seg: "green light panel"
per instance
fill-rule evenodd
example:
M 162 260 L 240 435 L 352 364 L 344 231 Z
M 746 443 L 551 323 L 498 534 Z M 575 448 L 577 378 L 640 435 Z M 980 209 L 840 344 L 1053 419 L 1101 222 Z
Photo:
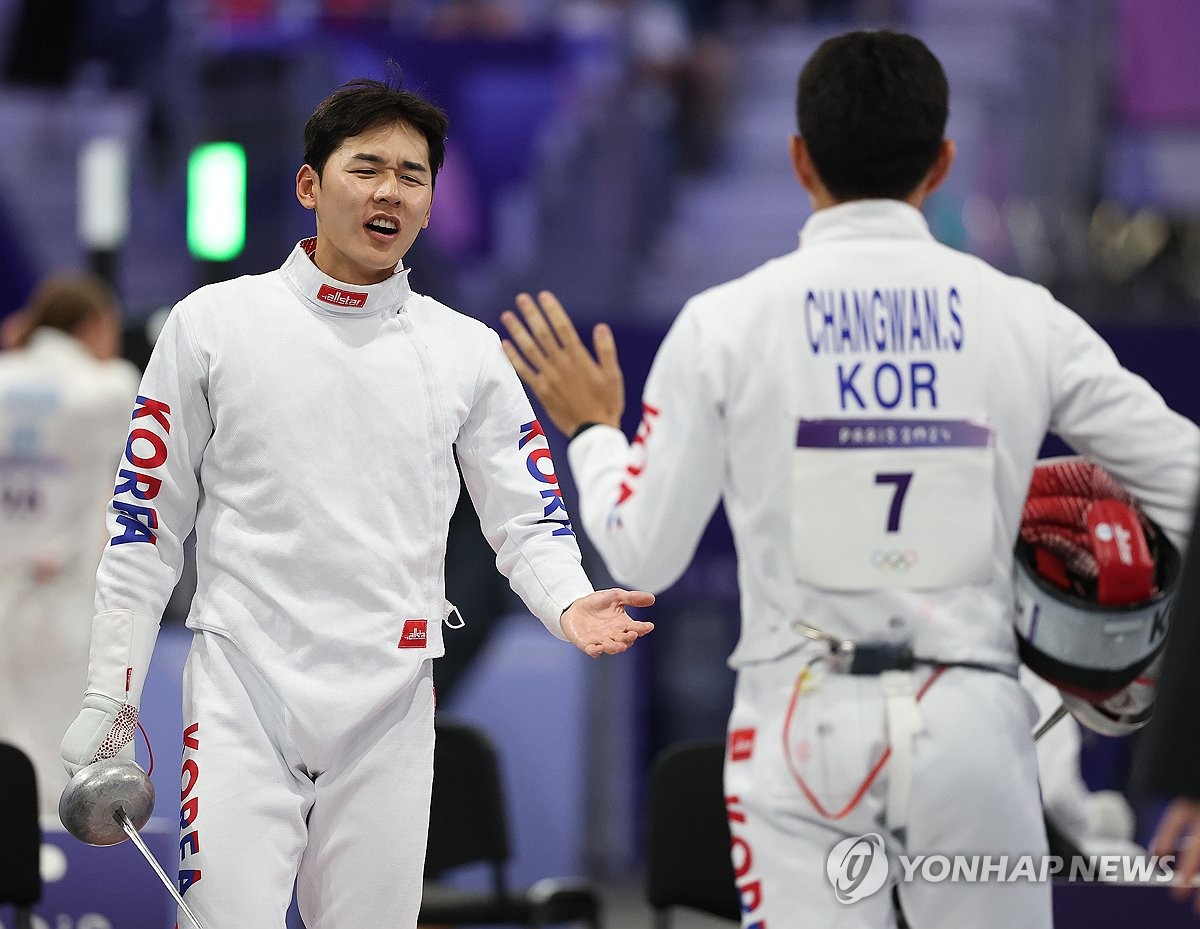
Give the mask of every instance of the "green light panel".
M 227 261 L 237 257 L 243 250 L 245 239 L 246 195 L 246 159 L 244 146 L 233 142 L 215 142 L 198 145 L 190 154 L 188 164 L 187 238 L 189 249 L 194 258 L 210 261 Z

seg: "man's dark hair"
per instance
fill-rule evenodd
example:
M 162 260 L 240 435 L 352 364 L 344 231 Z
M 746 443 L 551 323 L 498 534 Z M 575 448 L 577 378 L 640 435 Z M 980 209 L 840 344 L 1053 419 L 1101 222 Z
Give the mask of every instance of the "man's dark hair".
M 319 104 L 307 121 L 304 132 L 304 163 L 312 167 L 320 178 L 329 156 L 347 139 L 380 127 L 398 123 L 407 124 L 421 133 L 427 141 L 429 151 L 431 182 L 435 181 L 444 160 L 445 138 L 449 119 L 440 108 L 412 92 L 401 90 L 378 80 L 358 79 L 346 83 Z
M 816 169 L 829 192 L 838 200 L 873 198 L 905 199 L 914 191 L 937 159 L 948 113 L 948 82 L 940 63 L 923 42 L 913 36 L 886 31 L 856 31 L 825 40 L 806 64 L 799 77 L 797 92 L 798 126 Z

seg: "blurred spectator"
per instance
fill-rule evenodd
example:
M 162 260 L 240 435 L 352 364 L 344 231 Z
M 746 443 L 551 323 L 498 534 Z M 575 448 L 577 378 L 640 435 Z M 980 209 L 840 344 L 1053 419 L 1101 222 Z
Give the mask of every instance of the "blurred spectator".
M 1199 503 L 1179 588 L 1173 604 L 1172 625 L 1163 663 L 1155 714 L 1138 741 L 1134 761 L 1134 783 L 1144 791 L 1172 798 L 1159 824 L 1151 849 L 1156 854 L 1178 854 L 1174 873 L 1181 884 L 1189 883 L 1200 871 L 1200 742 L 1196 738 L 1196 709 L 1200 704 L 1200 678 L 1195 671 L 1200 654 L 1200 539 L 1200 507 Z M 1185 897 L 1192 891 L 1183 885 L 1174 889 L 1177 897 Z M 1195 908 L 1200 914 L 1200 893 L 1196 893 Z
M 865 25 L 893 23 L 903 18 L 906 11 L 903 0 L 756 0 L 755 8 L 772 19 L 789 22 L 802 21 L 820 24 L 847 25 L 854 23 Z
M 680 94 L 680 114 L 679 135 L 681 145 L 679 167 L 685 171 L 704 172 L 714 167 L 719 154 L 729 104 L 731 77 L 734 65 L 732 52 L 726 39 L 713 27 L 695 33 Z
M 90 275 L 53 276 L 36 289 L 29 306 L 9 322 L 4 333 L 9 350 L 0 355 L 0 739 L 22 747 L 35 762 L 42 814 L 53 816 L 66 777 L 59 754 L 59 741 L 76 713 L 86 677 L 95 573 L 105 538 L 104 513 L 137 389 L 138 373 L 134 366 L 117 358 L 120 330 L 116 296 L 103 281 Z
M 661 124 L 667 132 L 672 150 L 672 166 L 684 171 L 703 171 L 712 166 L 720 139 L 733 60 L 727 42 L 717 28 L 718 8 L 712 0 L 614 0 L 628 22 L 629 47 L 635 91 L 634 105 L 647 125 Z
M 495 0 L 448 0 L 432 7 L 427 28 L 430 35 L 437 38 L 469 36 L 501 39 L 520 33 L 525 25 L 515 10 Z
M 16 348 L 25 340 L 29 324 L 29 313 L 27 309 L 22 309 L 13 312 L 0 322 L 0 349 L 6 350 Z
M 155 66 L 169 25 L 168 4 L 163 0 L 90 0 L 86 3 L 70 0 L 49 4 L 34 0 L 24 0 L 15 13 L 4 64 L 4 77 L 10 84 L 64 89 L 80 77 L 80 68 L 90 63 L 99 65 L 103 72 L 102 79 L 113 87 L 127 89 L 142 87 Z

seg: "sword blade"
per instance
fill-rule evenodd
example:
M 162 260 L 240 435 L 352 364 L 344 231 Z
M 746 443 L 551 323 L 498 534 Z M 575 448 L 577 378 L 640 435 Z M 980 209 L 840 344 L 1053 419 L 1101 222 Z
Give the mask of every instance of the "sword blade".
M 123 809 L 118 809 L 114 816 L 125 832 L 158 876 L 161 881 L 171 894 L 178 905 L 197 929 L 204 929 L 174 884 L 166 874 L 147 846 Z
M 1039 740 L 1063 718 L 1067 715 L 1068 711 L 1066 705 L 1061 703 L 1057 708 L 1045 722 L 1041 724 L 1033 734 L 1033 739 L 1035 742 Z

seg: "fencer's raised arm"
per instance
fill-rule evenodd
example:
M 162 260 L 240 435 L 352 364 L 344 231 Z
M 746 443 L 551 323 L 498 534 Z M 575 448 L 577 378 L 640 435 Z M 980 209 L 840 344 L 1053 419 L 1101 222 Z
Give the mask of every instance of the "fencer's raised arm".
M 478 515 L 484 535 L 496 553 L 496 564 L 523 602 L 557 638 L 566 640 L 559 618 L 572 602 L 594 592 L 581 566 L 581 557 L 544 433 L 513 370 L 504 355 L 498 338 L 489 331 L 491 342 L 484 350 L 474 405 L 455 441 L 463 477 Z
M 643 394 L 642 419 L 632 443 L 618 429 L 602 424 L 587 429 L 570 442 L 568 456 L 580 497 L 580 515 L 587 532 L 614 578 L 656 592 L 673 584 L 688 565 L 719 500 L 725 464 L 722 443 L 724 424 L 710 379 L 715 368 L 715 346 L 706 343 L 696 322 L 695 304 L 689 303 L 673 324 L 656 355 Z
M 1187 544 L 1200 469 L 1200 431 L 1190 420 L 1168 408 L 1160 395 L 1145 380 L 1121 366 L 1110 348 L 1084 320 L 1057 302 L 1048 299 L 1049 325 L 1050 416 L 1049 429 L 1081 454 L 1108 469 L 1181 549 Z

